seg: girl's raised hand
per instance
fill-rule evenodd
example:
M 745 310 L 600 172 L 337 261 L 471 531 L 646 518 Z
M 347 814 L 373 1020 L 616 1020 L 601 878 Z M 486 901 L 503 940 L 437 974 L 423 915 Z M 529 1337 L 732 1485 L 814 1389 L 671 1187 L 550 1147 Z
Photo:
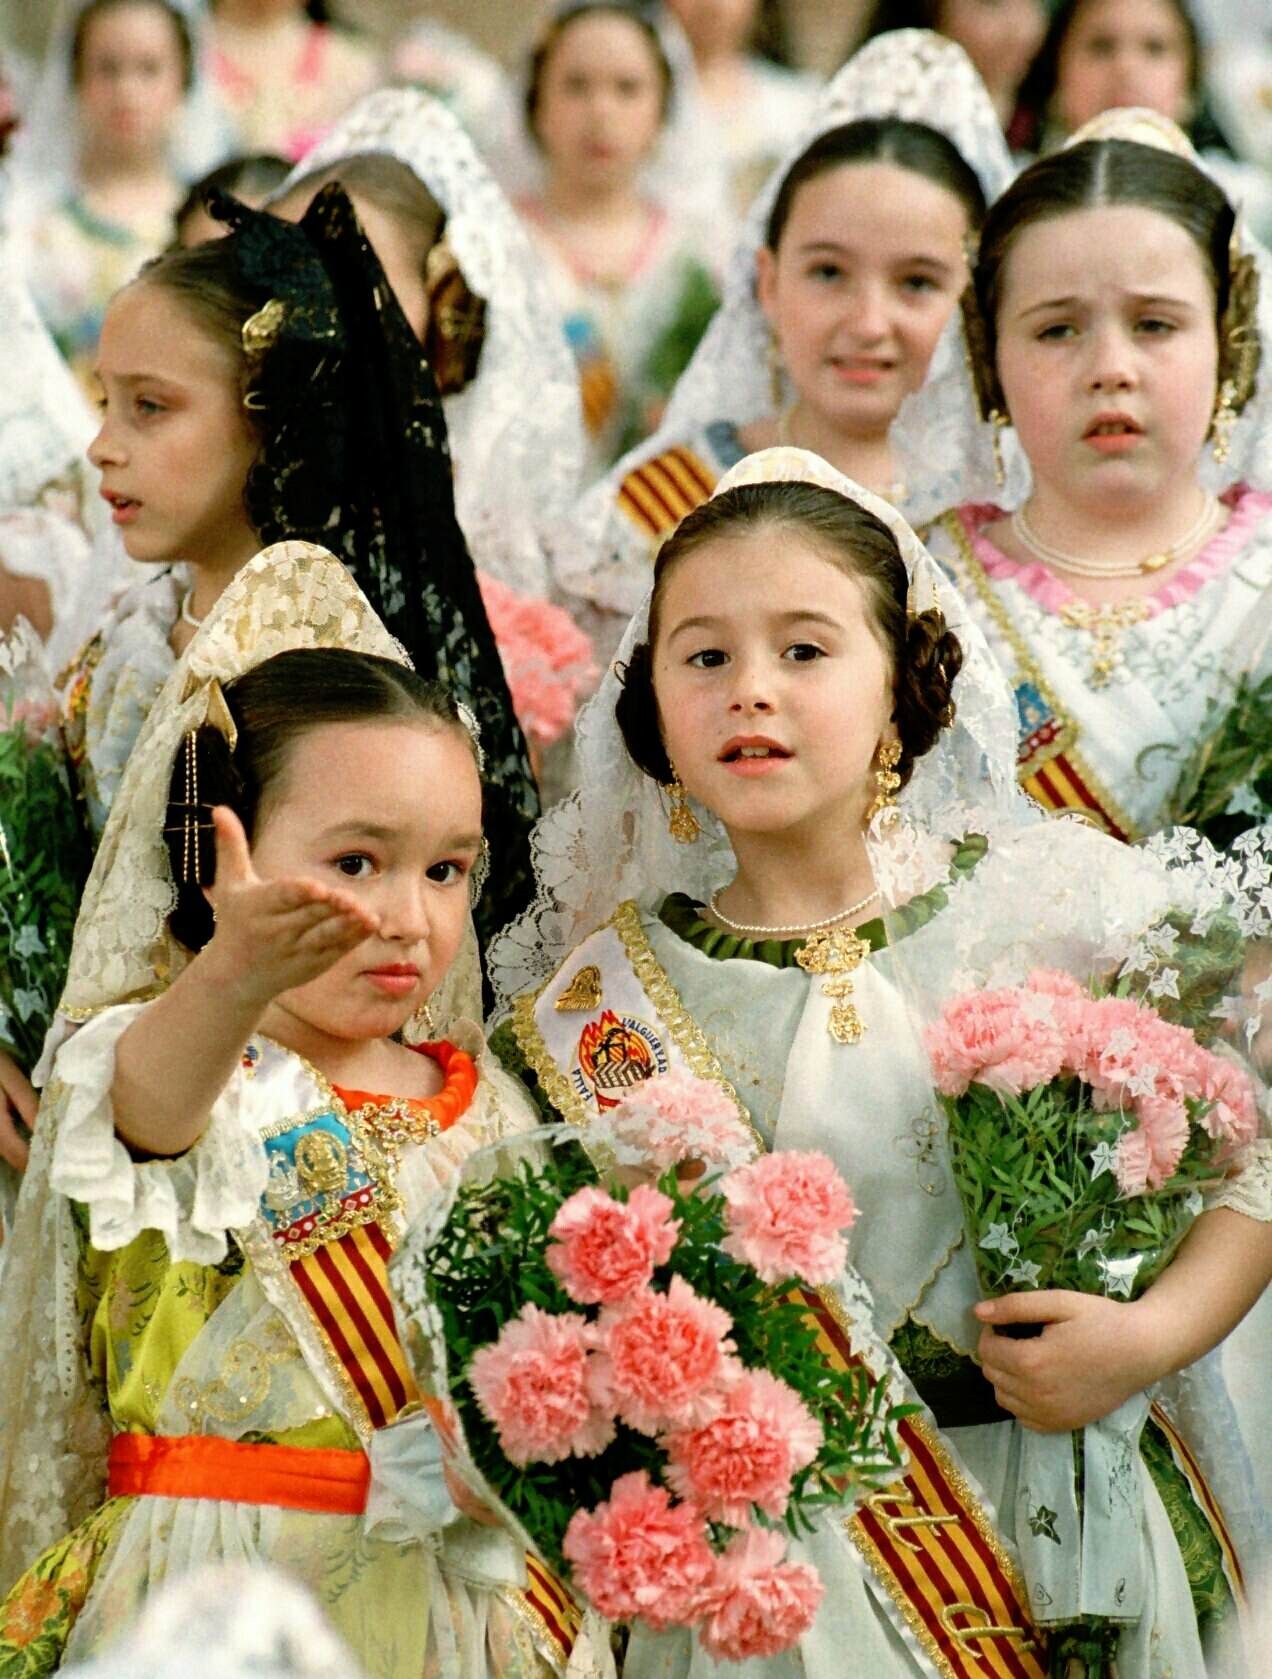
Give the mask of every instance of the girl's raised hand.
M 216 840 L 215 933 L 206 951 L 209 959 L 225 967 L 232 984 L 249 990 L 263 1007 L 281 993 L 312 982 L 365 939 L 379 931 L 379 920 L 360 906 L 352 895 L 305 878 L 262 880 L 255 872 L 243 824 L 230 808 L 219 805 L 211 811 Z

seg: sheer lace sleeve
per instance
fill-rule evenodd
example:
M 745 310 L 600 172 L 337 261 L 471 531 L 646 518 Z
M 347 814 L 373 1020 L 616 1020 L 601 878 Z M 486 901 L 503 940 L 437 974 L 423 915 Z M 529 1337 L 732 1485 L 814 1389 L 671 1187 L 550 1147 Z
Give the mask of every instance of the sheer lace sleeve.
M 1235 1159 L 1233 1167 L 1220 1186 L 1206 1196 L 1206 1209 L 1227 1207 L 1259 1222 L 1272 1222 L 1272 1138 L 1265 1137 L 1256 1140 L 1243 1149 Z
M 255 1127 L 246 1123 L 242 1078 L 233 1078 L 213 1107 L 205 1133 L 186 1154 L 170 1159 L 134 1160 L 116 1134 L 111 1095 L 117 1043 L 146 1004 L 111 1007 L 89 1021 L 63 1046 L 54 1063 L 53 1078 L 64 1090 L 62 1118 L 52 1160 L 52 1188 L 87 1207 L 92 1245 L 106 1251 L 123 1247 L 145 1229 L 160 1231 L 174 1259 L 214 1265 L 226 1256 L 228 1231 L 252 1220 L 267 1180 L 267 1158 Z

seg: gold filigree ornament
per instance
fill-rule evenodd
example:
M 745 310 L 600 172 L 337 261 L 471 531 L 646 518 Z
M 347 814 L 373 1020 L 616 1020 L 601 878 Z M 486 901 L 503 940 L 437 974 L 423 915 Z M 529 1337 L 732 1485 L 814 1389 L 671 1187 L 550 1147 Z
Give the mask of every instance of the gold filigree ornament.
M 254 361 L 264 356 L 276 341 L 285 323 L 288 305 L 281 299 L 276 297 L 270 299 L 243 323 L 241 330 L 241 341 L 244 352 L 249 359 Z
M 555 1002 L 554 1007 L 557 1012 L 590 1012 L 599 1007 L 602 995 L 601 971 L 595 964 L 587 964 L 578 970 Z
M 403 1151 L 407 1146 L 423 1144 L 441 1134 L 441 1126 L 435 1114 L 424 1105 L 402 1098 L 383 1103 L 366 1104 L 351 1115 L 353 1120 L 365 1126 L 386 1158 L 390 1173 L 395 1174 Z
M 1120 639 L 1127 628 L 1148 618 L 1150 614 L 1148 603 L 1142 599 L 1132 599 L 1116 603 L 1097 606 L 1082 600 L 1069 601 L 1059 612 L 1060 619 L 1068 627 L 1090 632 L 1094 642 L 1088 681 L 1092 688 L 1100 689 L 1108 685 L 1121 660 Z
M 850 1001 L 853 991 L 853 982 L 849 977 L 871 953 L 871 944 L 852 929 L 843 927 L 823 930 L 809 937 L 796 955 L 796 962 L 807 974 L 826 977 L 821 994 L 832 1001 L 828 1030 L 834 1041 L 844 1045 L 854 1045 L 860 1041 L 866 1029 L 854 1004 Z

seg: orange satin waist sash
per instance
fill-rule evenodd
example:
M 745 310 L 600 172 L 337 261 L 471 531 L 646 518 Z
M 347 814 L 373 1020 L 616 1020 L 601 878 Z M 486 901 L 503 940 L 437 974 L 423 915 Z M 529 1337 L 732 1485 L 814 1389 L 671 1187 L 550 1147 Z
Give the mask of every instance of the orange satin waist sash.
M 365 1510 L 370 1479 L 369 1461 L 363 1451 L 348 1449 L 316 1449 L 249 1443 L 209 1436 L 157 1437 L 123 1432 L 112 1439 L 108 1461 L 108 1491 L 110 1496 L 154 1496 L 210 1499 L 334 1514 L 359 1515 Z

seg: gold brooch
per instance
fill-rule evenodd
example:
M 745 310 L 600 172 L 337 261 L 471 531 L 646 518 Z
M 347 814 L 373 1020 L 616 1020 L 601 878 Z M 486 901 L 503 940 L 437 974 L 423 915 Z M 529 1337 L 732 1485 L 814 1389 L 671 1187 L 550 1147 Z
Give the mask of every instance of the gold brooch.
M 286 319 L 287 306 L 282 299 L 272 298 L 244 322 L 241 331 L 241 341 L 244 352 L 250 358 L 258 358 L 264 355 L 277 339 Z
M 590 1012 L 599 1006 L 601 999 L 601 976 L 599 967 L 589 964 L 579 969 L 553 1005 L 558 1012 Z
M 828 975 L 821 993 L 833 1002 L 828 1027 L 831 1036 L 841 1045 L 858 1044 L 866 1029 L 855 1006 L 849 999 L 853 991 L 853 981 L 847 976 L 857 969 L 871 952 L 871 944 L 850 929 L 824 929 L 810 936 L 796 955 L 797 964 L 809 975 Z

